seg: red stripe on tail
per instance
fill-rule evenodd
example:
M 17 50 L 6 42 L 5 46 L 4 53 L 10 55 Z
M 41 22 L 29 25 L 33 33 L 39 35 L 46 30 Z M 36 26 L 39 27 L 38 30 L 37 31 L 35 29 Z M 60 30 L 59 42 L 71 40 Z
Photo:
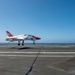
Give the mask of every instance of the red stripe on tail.
M 6 32 L 9 37 L 10 37 L 14 36 L 8 31 L 6 31 Z

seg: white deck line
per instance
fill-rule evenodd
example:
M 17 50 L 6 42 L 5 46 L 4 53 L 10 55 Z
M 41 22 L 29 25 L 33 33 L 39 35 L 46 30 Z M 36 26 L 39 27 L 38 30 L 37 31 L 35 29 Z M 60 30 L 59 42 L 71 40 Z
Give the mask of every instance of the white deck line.
M 37 54 L 38 52 L 2 52 L 2 51 L 0 51 L 0 56 L 14 56 L 14 57 L 36 57 L 36 55 L 35 54 Z M 40 54 L 45 54 L 45 55 L 39 55 L 39 57 L 74 57 L 75 52 L 40 52 Z M 18 56 L 17 54 L 19 54 Z M 26 53 L 27 55 L 25 55 Z M 30 54 L 32 54 L 31 56 Z M 51 55 L 49 55 L 50 53 Z M 21 53 L 23 53 L 21 54 Z M 24 54 L 22 55 L 22 54 Z M 52 55 L 52 54 L 54 54 Z M 62 55 L 62 54 L 64 54 Z M 8 54 L 8 55 L 7 55 Z
M 40 52 L 40 54 L 75 54 L 75 52 Z M 6 54 L 7 53 L 11 53 L 9 54 L 14 53 L 22 53 L 33 54 L 37 54 L 39 52 L 4 52 L 0 51 L 0 54 L 5 53 Z
M 75 57 L 72 55 L 40 55 L 37 57 Z M 36 57 L 36 55 L 0 55 L 0 57 L 4 56 L 5 57 L 11 57 L 9 56 L 14 57 Z

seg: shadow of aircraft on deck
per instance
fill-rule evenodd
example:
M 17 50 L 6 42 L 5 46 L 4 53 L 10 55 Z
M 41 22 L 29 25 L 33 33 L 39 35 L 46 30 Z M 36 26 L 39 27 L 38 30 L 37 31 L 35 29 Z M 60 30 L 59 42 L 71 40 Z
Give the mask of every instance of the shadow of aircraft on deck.
M 8 49 L 15 49 L 19 50 L 28 49 L 34 49 L 34 47 L 11 47 Z
M 20 47 L 22 48 L 18 48 L 18 50 L 29 49 L 35 49 L 32 47 Z

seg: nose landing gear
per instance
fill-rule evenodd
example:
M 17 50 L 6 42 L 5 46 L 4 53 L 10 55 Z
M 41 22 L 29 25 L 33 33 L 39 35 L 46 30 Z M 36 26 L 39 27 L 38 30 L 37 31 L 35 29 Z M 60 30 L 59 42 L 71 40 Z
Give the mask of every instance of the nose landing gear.
M 35 41 L 33 41 L 33 44 L 35 44 Z

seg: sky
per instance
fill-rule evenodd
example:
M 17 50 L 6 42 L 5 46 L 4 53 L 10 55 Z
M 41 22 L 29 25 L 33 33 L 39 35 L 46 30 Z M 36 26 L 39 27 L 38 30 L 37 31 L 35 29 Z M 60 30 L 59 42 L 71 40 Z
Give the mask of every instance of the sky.
M 24 34 L 28 34 L 35 35 L 41 37 L 41 40 L 36 42 L 45 43 L 69 43 L 67 42 L 71 43 L 75 43 L 75 0 L 0 0 L 0 42 L 5 42 L 5 38 L 7 37 L 6 33 L 7 29 L 9 31 L 14 35 Z

